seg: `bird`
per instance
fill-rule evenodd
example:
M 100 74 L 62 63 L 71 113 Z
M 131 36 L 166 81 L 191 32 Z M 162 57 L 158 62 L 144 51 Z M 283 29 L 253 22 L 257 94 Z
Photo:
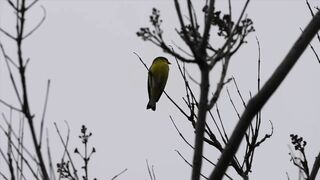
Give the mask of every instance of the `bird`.
M 169 72 L 169 64 L 171 64 L 168 60 L 167 58 L 160 56 L 154 59 L 152 64 L 149 69 L 148 78 L 148 91 L 149 101 L 146 109 L 152 109 L 154 112 L 156 109 L 156 104 L 159 100 L 163 92 L 168 78 Z

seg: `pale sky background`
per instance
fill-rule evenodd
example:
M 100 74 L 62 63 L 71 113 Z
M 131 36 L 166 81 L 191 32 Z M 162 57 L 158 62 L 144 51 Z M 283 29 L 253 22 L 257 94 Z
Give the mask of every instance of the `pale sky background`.
M 85 124 L 93 134 L 89 144 L 95 146 L 97 150 L 90 162 L 90 178 L 109 179 L 122 170 L 128 168 L 127 172 L 118 178 L 119 180 L 132 179 L 149 179 L 145 159 L 154 166 L 158 180 L 181 179 L 190 179 L 191 169 L 175 152 L 177 148 L 191 163 L 193 151 L 182 141 L 169 119 L 171 114 L 185 136 L 193 145 L 193 130 L 190 125 L 164 95 L 159 101 L 156 112 L 145 110 L 148 99 L 146 86 L 147 72 L 133 52 L 137 52 L 149 66 L 156 56 L 165 56 L 174 63 L 173 57 L 165 54 L 151 43 L 143 41 L 136 36 L 138 28 L 149 26 L 149 16 L 154 6 L 160 10 L 163 21 L 164 37 L 169 44 L 173 41 L 182 45 L 182 40 L 177 38 L 174 28 L 180 28 L 173 2 L 169 0 L 158 1 L 136 0 L 113 1 L 109 0 L 41 0 L 27 16 L 26 28 L 30 29 L 41 17 L 42 11 L 39 5 L 43 5 L 47 12 L 47 19 L 38 31 L 25 41 L 23 54 L 25 58 L 30 57 L 31 61 L 28 67 L 28 84 L 32 110 L 36 115 L 36 124 L 39 126 L 47 78 L 52 80 L 46 122 L 49 132 L 54 160 L 58 162 L 63 150 L 52 122 L 57 122 L 65 134 L 64 120 L 68 121 L 71 129 L 71 151 L 76 147 L 82 147 L 78 137 L 81 125 Z M 320 149 L 320 124 L 319 117 L 320 87 L 317 79 L 320 75 L 320 65 L 308 48 L 292 71 L 262 111 L 263 120 L 261 128 L 261 137 L 271 129 L 268 120 L 273 122 L 274 132 L 272 138 L 267 141 L 256 151 L 250 179 L 287 179 L 286 172 L 288 172 L 292 180 L 298 179 L 298 171 L 290 161 L 288 145 L 290 142 L 289 133 L 297 133 L 305 138 L 308 143 L 306 152 L 311 166 Z M 227 77 L 234 75 L 245 99 L 248 100 L 250 91 L 255 94 L 257 81 L 257 47 L 255 36 L 260 39 L 262 64 L 261 77 L 263 83 L 269 77 L 288 51 L 301 32 L 299 27 L 304 28 L 311 18 L 304 0 L 271 1 L 265 0 L 257 0 L 250 3 L 247 12 L 248 16 L 253 20 L 256 32 L 249 34 L 248 41 L 232 59 Z M 174 99 L 181 103 L 184 90 L 177 66 L 173 63 L 167 85 L 166 90 Z M 1 54 L 0 63 L 0 98 L 13 104 L 17 104 L 3 59 Z M 237 121 L 236 115 L 224 91 L 218 102 L 227 131 L 230 135 Z M 6 4 L 4 0 L 0 0 L 0 26 L 9 30 L 14 30 L 9 20 L 12 20 L 12 12 Z M 0 39 L 9 54 L 15 54 L 14 46 L 2 33 Z M 205 154 L 215 162 L 219 152 L 206 145 Z M 232 83 L 228 87 L 238 108 L 242 112 L 242 107 Z M 244 4 L 244 0 L 233 1 L 234 17 L 238 15 Z M 187 65 L 188 71 L 198 80 L 199 72 L 194 65 Z M 196 1 L 195 7 L 200 13 L 198 19 L 202 22 L 201 9 L 205 1 Z M 216 8 L 226 10 L 227 2 L 219 0 L 216 4 Z M 211 74 L 212 92 L 218 79 L 216 73 Z M 208 164 L 204 164 L 203 174 L 208 174 L 213 169 Z M 8 115 L 8 109 L 0 104 L 0 111 Z M 316 49 L 320 52 L 319 43 L 315 41 Z M 181 4 L 185 14 L 187 14 L 186 7 Z M 198 91 L 197 85 L 193 84 L 194 90 Z M 315 1 L 310 1 L 314 5 L 320 5 Z M 235 172 L 230 169 L 230 175 Z M 236 174 L 233 179 L 239 179 Z M 0 133 L 0 138 L 5 137 Z M 75 155 L 75 160 L 80 159 Z M 242 155 L 238 154 L 240 160 Z

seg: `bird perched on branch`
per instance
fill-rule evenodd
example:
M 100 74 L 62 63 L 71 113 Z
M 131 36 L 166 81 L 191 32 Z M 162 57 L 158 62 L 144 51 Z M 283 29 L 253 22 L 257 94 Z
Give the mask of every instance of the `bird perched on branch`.
M 164 57 L 156 57 L 153 62 L 150 68 L 149 67 L 148 80 L 148 89 L 149 101 L 147 105 L 147 109 L 152 109 L 154 112 L 156 109 L 156 104 L 160 98 L 163 92 L 168 78 L 169 70 L 169 64 L 172 64 Z

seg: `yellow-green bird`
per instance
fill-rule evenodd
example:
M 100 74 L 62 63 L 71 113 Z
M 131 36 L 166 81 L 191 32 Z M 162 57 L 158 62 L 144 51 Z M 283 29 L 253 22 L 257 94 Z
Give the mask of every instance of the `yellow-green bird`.
M 149 101 L 147 105 L 147 109 L 152 109 L 154 112 L 156 109 L 156 104 L 160 98 L 162 94 L 166 84 L 168 78 L 169 70 L 169 64 L 172 64 L 164 57 L 156 57 L 153 62 L 150 68 L 149 67 L 148 80 L 148 89 Z

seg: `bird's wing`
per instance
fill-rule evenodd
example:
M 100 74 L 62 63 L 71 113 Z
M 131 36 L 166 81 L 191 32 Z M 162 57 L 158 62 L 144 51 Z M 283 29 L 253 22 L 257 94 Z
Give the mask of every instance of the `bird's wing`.
M 148 94 L 150 100 L 151 92 L 152 83 L 152 79 L 151 75 L 152 77 L 150 70 L 148 73 L 148 84 L 147 82 L 148 86 Z
M 167 76 L 161 76 L 159 77 L 158 77 L 156 85 L 158 86 L 156 87 L 158 91 L 157 96 L 155 100 L 156 100 L 157 103 L 160 98 L 164 90 L 166 84 L 167 78 Z

